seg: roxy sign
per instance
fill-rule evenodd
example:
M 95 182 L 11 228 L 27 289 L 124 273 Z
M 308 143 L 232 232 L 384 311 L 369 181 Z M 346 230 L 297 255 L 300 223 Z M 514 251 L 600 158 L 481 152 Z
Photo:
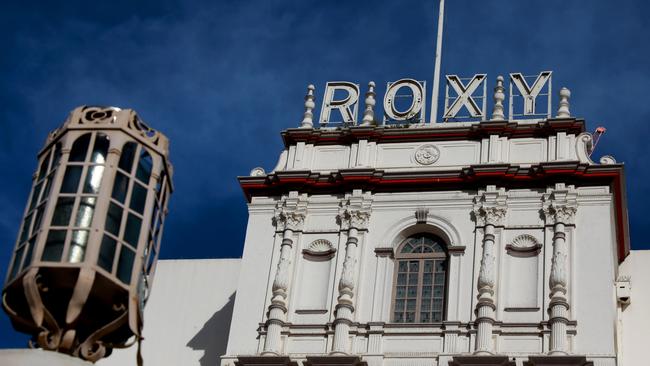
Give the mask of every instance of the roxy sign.
M 444 102 L 443 121 L 483 121 L 487 119 L 486 103 L 487 99 L 487 74 L 477 74 L 470 78 L 462 78 L 456 75 L 447 75 Z M 520 73 L 510 73 L 508 119 L 534 117 L 550 117 L 551 109 L 551 71 L 544 71 L 537 75 L 527 76 Z M 387 83 L 383 101 L 383 124 L 404 123 L 425 123 L 426 82 L 406 78 Z M 360 90 L 359 84 L 343 81 L 327 83 L 322 104 L 319 122 L 321 126 L 336 125 L 357 125 L 358 115 Z M 366 107 L 362 119 L 362 125 L 374 124 L 375 86 L 371 81 L 366 94 L 365 103 Z M 495 89 L 495 103 L 498 95 L 503 96 L 503 78 L 499 77 Z M 547 97 L 546 107 L 538 108 L 537 102 L 539 97 Z M 312 106 L 314 97 L 312 88 L 307 98 Z

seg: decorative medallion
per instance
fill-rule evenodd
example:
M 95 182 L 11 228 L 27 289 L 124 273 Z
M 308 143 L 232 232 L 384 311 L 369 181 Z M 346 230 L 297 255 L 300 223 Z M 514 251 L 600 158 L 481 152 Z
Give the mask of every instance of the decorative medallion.
M 423 145 L 416 150 L 414 155 L 416 162 L 422 165 L 430 165 L 434 163 L 439 159 L 440 155 L 440 151 L 436 146 L 432 145 Z

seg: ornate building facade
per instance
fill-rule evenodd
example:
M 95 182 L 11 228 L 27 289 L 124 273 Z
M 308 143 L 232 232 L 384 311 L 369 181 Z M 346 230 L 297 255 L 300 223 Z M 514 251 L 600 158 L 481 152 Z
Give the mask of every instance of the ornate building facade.
M 331 84 L 348 92 L 349 99 L 336 101 L 328 83 L 324 108 L 339 109 L 345 122 L 339 126 L 328 123 L 332 110 L 321 112 L 320 126 L 314 127 L 315 89 L 310 85 L 305 101 L 305 112 L 300 127 L 281 132 L 285 147 L 271 172 L 257 167 L 239 181 L 248 202 L 249 219 L 241 260 L 160 261 L 157 284 L 146 308 L 142 350 L 144 361 L 155 365 L 248 366 L 444 366 L 502 365 L 523 366 L 629 366 L 643 364 L 650 319 L 645 311 L 650 304 L 650 292 L 642 283 L 650 274 L 649 251 L 630 251 L 624 169 L 610 155 L 593 162 L 593 135 L 586 131 L 585 121 L 570 115 L 568 90 L 562 88 L 557 112 L 535 119 L 513 118 L 511 97 L 509 118 L 505 118 L 503 78 L 497 78 L 491 119 L 472 99 L 461 79 L 456 79 L 460 96 L 444 108 L 446 117 L 457 103 L 484 116 L 473 122 L 424 123 L 417 101 L 424 101 L 424 91 L 414 79 L 402 84 L 411 90 L 412 104 L 406 112 L 391 101 L 398 93 L 389 85 L 384 104 L 385 122 L 374 119 L 374 83 L 369 83 L 362 120 L 356 123 L 359 87 L 349 83 Z M 0 359 L 17 364 L 75 364 L 83 361 L 34 351 L 28 354 L 0 353 Z M 97 363 L 104 366 L 133 364 L 137 358 L 135 348 L 117 351 Z M 534 112 L 536 95 L 528 96 L 523 109 Z M 402 123 L 386 123 L 387 117 Z

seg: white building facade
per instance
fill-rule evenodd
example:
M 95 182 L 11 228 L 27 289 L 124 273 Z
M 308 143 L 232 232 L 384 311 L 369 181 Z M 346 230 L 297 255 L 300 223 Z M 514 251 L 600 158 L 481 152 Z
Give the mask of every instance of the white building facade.
M 339 128 L 314 128 L 308 125 L 281 133 L 286 147 L 272 173 L 255 168 L 249 177 L 239 177 L 249 203 L 249 220 L 227 351 L 221 362 L 221 366 L 276 365 L 403 365 L 617 365 L 617 325 L 621 309 L 617 295 L 618 266 L 629 253 L 623 166 L 607 155 L 598 163 L 591 160 L 592 135 L 585 132 L 585 121 L 569 116 L 567 98 L 557 117 L 531 121 L 495 121 L 409 125 L 397 127 L 368 124 Z M 311 113 L 308 94 L 306 119 Z

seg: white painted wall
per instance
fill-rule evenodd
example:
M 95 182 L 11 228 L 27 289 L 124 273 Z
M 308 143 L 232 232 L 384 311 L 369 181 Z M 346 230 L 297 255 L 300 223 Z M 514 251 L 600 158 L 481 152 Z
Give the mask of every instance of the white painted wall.
M 650 287 L 649 283 L 650 275 L 650 250 L 632 250 L 629 255 L 619 268 L 619 276 L 630 276 L 631 282 L 631 304 L 623 306 L 620 315 L 620 333 L 621 337 L 620 348 L 622 356 L 621 363 L 617 366 L 631 366 L 644 365 L 648 364 L 648 348 L 650 344 Z
M 211 366 L 219 364 L 219 357 L 226 352 L 227 337 L 232 314 L 241 259 L 195 259 L 193 260 L 162 260 L 158 262 L 153 290 L 145 311 L 142 353 L 145 365 L 168 366 Z M 98 362 L 97 366 L 124 366 L 136 364 L 136 345 L 129 348 L 114 350 L 112 355 Z

